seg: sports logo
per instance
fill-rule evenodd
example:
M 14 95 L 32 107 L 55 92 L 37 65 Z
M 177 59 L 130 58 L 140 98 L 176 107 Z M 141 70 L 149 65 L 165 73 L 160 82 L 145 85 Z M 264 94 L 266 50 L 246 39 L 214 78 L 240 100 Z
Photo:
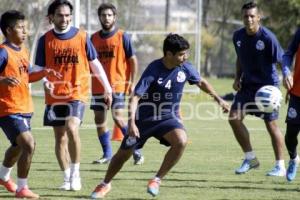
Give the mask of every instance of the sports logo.
M 158 84 L 162 84 L 163 80 L 163 78 L 158 78 L 157 82 Z
M 290 107 L 288 110 L 288 117 L 293 119 L 297 117 L 297 112 L 294 108 Z
M 184 72 L 180 71 L 179 71 L 177 75 L 177 82 L 184 82 L 186 80 L 186 76 Z
M 258 40 L 256 44 L 256 49 L 261 51 L 262 50 L 265 48 L 265 45 L 263 41 L 259 40 Z
M 236 42 L 236 45 L 239 47 L 241 47 L 241 41 L 240 40 Z

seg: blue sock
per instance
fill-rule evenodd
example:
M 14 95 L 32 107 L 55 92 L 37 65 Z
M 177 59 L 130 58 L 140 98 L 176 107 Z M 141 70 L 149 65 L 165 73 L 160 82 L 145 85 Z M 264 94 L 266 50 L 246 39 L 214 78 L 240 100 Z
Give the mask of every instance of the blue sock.
M 110 159 L 112 156 L 112 148 L 110 140 L 110 131 L 106 131 L 105 133 L 98 137 L 103 150 L 103 157 L 108 158 Z
M 121 129 L 123 136 L 127 135 L 128 126 L 127 125 L 121 128 Z

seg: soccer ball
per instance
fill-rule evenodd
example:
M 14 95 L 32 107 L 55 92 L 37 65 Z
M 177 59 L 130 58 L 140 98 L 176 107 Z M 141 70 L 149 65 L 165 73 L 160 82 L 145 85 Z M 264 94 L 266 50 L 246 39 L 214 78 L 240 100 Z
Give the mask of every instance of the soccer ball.
M 270 113 L 279 109 L 282 98 L 282 94 L 278 88 L 274 86 L 269 85 L 261 87 L 256 93 L 255 96 L 255 102 L 258 108 L 261 112 Z

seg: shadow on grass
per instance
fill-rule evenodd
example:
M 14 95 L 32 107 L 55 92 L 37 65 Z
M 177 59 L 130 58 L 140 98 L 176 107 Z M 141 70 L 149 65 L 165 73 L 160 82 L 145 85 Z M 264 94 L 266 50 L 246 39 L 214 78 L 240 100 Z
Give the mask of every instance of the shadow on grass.
M 288 192 L 300 192 L 300 189 L 294 189 L 296 188 L 291 189 L 287 188 L 265 188 L 261 187 L 247 186 L 213 186 L 209 185 L 205 186 L 188 185 L 184 185 L 172 186 L 164 185 L 161 187 L 168 188 L 188 188 L 194 188 L 203 189 L 207 188 L 212 189 L 224 189 L 237 190 L 258 190 L 271 191 Z

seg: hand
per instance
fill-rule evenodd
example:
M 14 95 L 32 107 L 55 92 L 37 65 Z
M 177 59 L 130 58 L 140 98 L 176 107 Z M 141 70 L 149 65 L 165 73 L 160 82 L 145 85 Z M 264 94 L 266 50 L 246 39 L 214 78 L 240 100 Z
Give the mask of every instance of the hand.
M 223 112 L 224 113 L 228 113 L 230 109 L 230 105 L 227 103 L 229 102 L 227 102 L 221 98 L 219 98 L 218 103 L 221 107 Z
M 48 77 L 52 76 L 56 78 L 61 79 L 62 77 L 61 73 L 58 72 L 52 69 L 46 68 L 44 71 L 44 76 Z
M 135 85 L 134 83 L 130 83 L 129 86 L 128 91 L 130 96 L 134 91 Z
M 47 94 L 52 94 L 54 89 L 54 84 L 52 82 L 46 81 L 45 81 L 43 85 L 44 85 L 44 89 Z
M 135 123 L 136 122 L 129 122 L 128 125 L 128 132 L 129 136 L 134 137 L 135 137 L 139 138 L 140 136 L 139 130 L 138 129 Z
M 20 83 L 20 81 L 14 77 L 0 77 L 0 83 L 3 84 L 10 86 L 18 86 Z
M 239 80 L 235 79 L 233 84 L 233 88 L 235 91 L 239 91 L 241 88 L 241 81 L 238 79 Z
M 288 75 L 284 77 L 283 80 L 283 86 L 289 91 L 293 86 L 293 77 L 290 75 Z
M 105 93 L 104 96 L 104 100 L 107 106 L 107 110 L 109 110 L 112 104 L 112 93 Z

